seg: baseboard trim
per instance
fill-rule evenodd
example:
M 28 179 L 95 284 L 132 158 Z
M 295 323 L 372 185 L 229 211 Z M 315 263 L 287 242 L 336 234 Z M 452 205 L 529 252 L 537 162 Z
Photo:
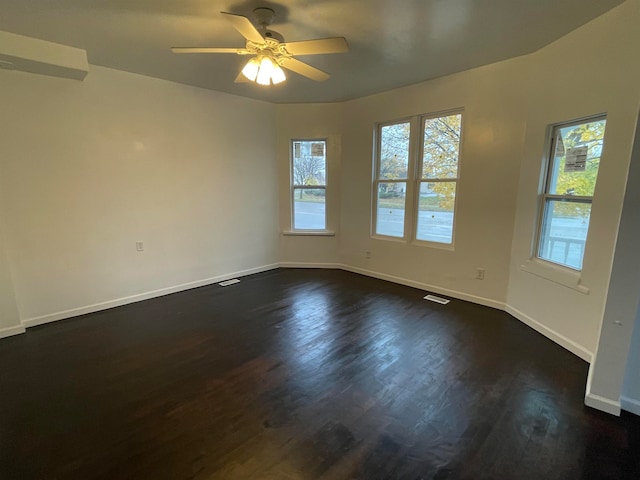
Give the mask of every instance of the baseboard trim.
M 285 268 L 302 268 L 325 269 L 342 269 L 342 265 L 338 263 L 320 263 L 298 262 L 281 262 L 278 267 Z
M 621 402 L 614 400 L 591 393 L 594 366 L 593 362 L 589 367 L 586 385 L 584 403 L 587 406 L 616 416 L 620 416 L 621 410 Z
M 0 339 L 8 337 L 25 333 L 26 329 L 23 325 L 19 325 L 17 326 L 9 327 L 1 329 L 0 330 Z
M 621 408 L 626 411 L 640 416 L 640 400 L 633 399 L 625 396 L 622 396 L 620 400 Z
M 587 391 L 587 393 L 585 396 L 584 404 L 589 407 L 617 416 L 620 416 L 621 412 L 621 405 L 620 401 L 617 401 L 600 396 Z
M 24 333 L 27 328 L 112 308 L 212 284 L 231 278 L 244 276 L 280 268 L 296 268 L 339 269 L 439 294 L 505 311 L 538 332 L 587 362 L 592 363 L 593 353 L 571 340 L 505 303 L 495 300 L 387 274 L 339 263 L 280 262 L 208 278 L 107 301 L 23 320 L 19 326 L 0 329 L 0 339 Z M 590 368 L 584 402 L 589 407 L 597 409 L 619 417 L 622 409 L 640 416 L 640 401 L 623 396 L 619 401 L 614 400 L 591 393 L 591 370 Z
M 22 325 L 27 328 L 69 318 L 104 310 L 166 295 L 213 284 L 227 279 L 259 273 L 275 269 L 279 267 L 278 263 L 259 267 L 238 271 L 204 279 L 164 288 L 94 304 L 71 309 L 41 316 L 29 318 L 22 321 Z
M 495 300 L 408 279 L 375 271 L 340 263 L 302 262 L 280 262 L 217 276 L 112 300 L 53 313 L 23 320 L 21 326 L 12 327 L 0 330 L 0 338 L 24 333 L 26 328 L 74 317 L 162 296 L 216 283 L 234 277 L 239 277 L 281 268 L 339 269 L 439 294 L 505 311 L 535 330 L 584 360 L 591 363 L 593 354 L 585 348 L 551 329 L 520 311 L 504 303 Z
M 593 353 L 588 350 L 584 347 L 537 321 L 524 313 L 513 307 L 506 305 L 505 311 L 538 332 L 587 362 L 591 364 L 593 359 Z
M 617 401 L 591 393 L 594 364 L 592 363 L 589 368 L 586 385 L 586 391 L 584 400 L 584 404 L 589 407 L 617 416 L 620 416 L 621 410 L 621 404 L 619 400 Z
M 495 300 L 483 297 L 477 296 L 454 290 L 449 289 L 408 279 L 361 268 L 343 264 L 338 267 L 344 270 L 363 275 L 423 290 L 430 292 L 448 296 L 473 303 L 498 309 L 504 311 L 505 304 Z

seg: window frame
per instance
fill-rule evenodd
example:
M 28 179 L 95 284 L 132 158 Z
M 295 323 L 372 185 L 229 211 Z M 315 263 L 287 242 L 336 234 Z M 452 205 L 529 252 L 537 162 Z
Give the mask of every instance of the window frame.
M 328 226 L 328 174 L 329 167 L 328 154 L 328 140 L 325 136 L 321 138 L 293 138 L 289 140 L 290 166 L 290 217 L 291 227 L 290 234 L 302 234 L 315 235 L 329 233 Z M 324 185 L 300 185 L 295 183 L 294 172 L 295 150 L 295 144 L 304 142 L 313 143 L 324 143 Z M 314 229 L 308 229 L 296 228 L 295 223 L 295 195 L 297 190 L 320 190 L 324 191 L 324 228 Z
M 410 116 L 388 121 L 378 122 L 374 124 L 374 144 L 372 177 L 372 194 L 371 237 L 382 240 L 413 244 L 448 250 L 454 250 L 455 240 L 459 194 L 459 185 L 461 176 L 464 136 L 464 107 L 452 109 L 429 113 Z M 460 136 L 458 148 L 458 165 L 456 177 L 444 178 L 422 178 L 424 147 L 425 124 L 427 120 L 451 116 L 460 114 Z M 417 238 L 420 196 L 419 191 L 422 183 L 441 183 L 450 182 L 455 183 L 456 190 L 453 209 L 453 218 L 451 242 L 447 243 Z M 382 142 L 382 127 L 401 124 L 410 123 L 407 174 L 407 178 L 394 180 L 384 179 L 380 177 Z M 378 219 L 379 185 L 382 183 L 405 183 L 404 229 L 402 237 L 377 233 Z
M 412 132 L 415 131 L 415 121 L 417 117 L 413 116 L 394 120 L 376 123 L 374 133 L 375 143 L 374 154 L 373 185 L 372 232 L 371 233 L 372 237 L 387 240 L 404 242 L 411 231 L 411 222 L 408 221 L 407 211 L 413 197 L 413 182 L 410 180 L 412 176 L 412 172 L 415 168 L 414 152 L 415 146 L 413 140 Z M 387 126 L 404 124 L 409 123 L 409 137 L 407 167 L 407 174 L 406 178 L 396 180 L 392 179 L 381 179 L 380 176 L 381 163 L 380 158 L 382 147 L 382 129 Z M 379 185 L 382 183 L 405 183 L 404 215 L 403 224 L 403 236 L 396 236 L 377 233 L 378 204 L 379 196 Z
M 429 114 L 424 114 L 419 116 L 420 123 L 419 154 L 416 163 L 415 188 L 414 186 L 415 196 L 414 229 L 412 241 L 418 244 L 424 244 L 432 246 L 440 246 L 440 248 L 449 248 L 453 249 L 455 242 L 457 212 L 460 174 L 462 161 L 464 122 L 464 110 L 462 108 Z M 424 139 L 426 124 L 427 120 L 452 116 L 460 114 L 460 130 L 458 148 L 457 170 L 455 177 L 423 177 L 424 159 Z M 453 210 L 453 217 L 451 239 L 451 243 L 439 242 L 417 238 L 418 230 L 418 223 L 420 208 L 420 186 L 424 183 L 455 183 L 455 190 Z
M 594 187 L 594 192 L 591 196 L 550 193 L 553 177 L 554 164 L 556 158 L 557 140 L 558 136 L 556 132 L 562 128 L 576 126 L 605 120 L 605 136 L 607 119 L 606 113 L 589 116 L 549 125 L 548 132 L 546 154 L 543 160 L 542 179 L 539 191 L 539 196 L 533 246 L 532 259 L 547 265 L 580 275 L 582 271 L 589 233 L 588 228 L 582 248 L 582 256 L 581 267 L 577 268 L 567 264 L 554 261 L 541 256 L 542 245 L 545 228 L 545 221 L 549 210 L 552 206 L 554 201 L 581 204 L 588 204 L 592 206 L 600 170 L 599 164 Z M 599 158 L 602 159 L 604 152 L 604 135 L 602 150 Z

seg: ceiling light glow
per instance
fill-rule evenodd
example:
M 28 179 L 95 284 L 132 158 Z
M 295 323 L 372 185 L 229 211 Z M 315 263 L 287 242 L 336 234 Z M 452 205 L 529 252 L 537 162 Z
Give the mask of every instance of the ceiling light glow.
M 242 74 L 248 79 L 264 86 L 279 84 L 286 80 L 286 76 L 283 70 L 274 58 L 270 55 L 260 55 L 250 59 L 246 64 L 242 70 Z
M 242 74 L 248 79 L 252 81 L 255 81 L 257 77 L 260 65 L 257 58 L 251 58 L 247 63 L 242 70 Z
M 272 74 L 274 69 L 274 65 L 273 60 L 265 55 L 261 60 L 256 82 L 261 85 L 270 85 L 271 81 Z

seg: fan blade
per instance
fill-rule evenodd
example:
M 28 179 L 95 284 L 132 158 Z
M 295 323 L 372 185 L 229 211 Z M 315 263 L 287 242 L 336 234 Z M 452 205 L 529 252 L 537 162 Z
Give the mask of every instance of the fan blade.
M 347 52 L 349 48 L 345 38 L 343 37 L 334 37 L 332 38 L 293 42 L 288 42 L 283 44 L 287 51 L 293 55 L 308 55 L 321 54 L 342 53 Z
M 221 12 L 231 23 L 236 30 L 246 39 L 255 43 L 263 44 L 264 40 L 262 36 L 259 32 L 247 17 L 240 15 L 230 13 L 226 12 Z
M 184 54 L 185 53 L 232 53 L 242 55 L 251 53 L 247 49 L 241 48 L 233 48 L 201 47 L 172 47 L 171 50 L 174 53 Z
M 235 77 L 234 83 L 247 83 L 250 81 L 241 71 L 236 78 Z
M 282 60 L 282 66 L 294 72 L 311 79 L 319 82 L 327 80 L 330 76 L 330 75 L 318 69 L 296 59 L 290 58 Z

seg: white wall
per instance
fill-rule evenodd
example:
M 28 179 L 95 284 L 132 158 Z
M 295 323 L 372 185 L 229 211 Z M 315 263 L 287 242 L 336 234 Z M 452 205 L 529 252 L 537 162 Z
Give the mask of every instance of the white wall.
M 274 264 L 278 259 L 278 181 L 275 148 L 275 106 L 270 104 L 94 66 L 84 83 L 17 72 L 0 71 L 2 152 L 1 205 L 4 214 L 6 243 L 21 320 L 28 325 L 79 313 L 145 294 Z M 144 241 L 145 252 L 136 252 L 135 241 Z
M 626 397 L 626 401 L 633 409 L 634 403 L 636 411 L 640 409 L 640 395 L 635 392 L 640 381 L 637 358 L 638 352 L 633 350 L 627 359 L 640 304 L 640 215 L 640 128 L 640 122 L 637 127 L 628 180 L 616 245 L 614 260 L 595 359 L 590 368 L 585 404 L 619 415 L 622 393 Z M 626 367 L 627 372 L 626 391 L 622 392 Z
M 16 304 L 13 284 L 5 249 L 2 217 L 0 211 L 0 338 L 24 332 L 24 328 L 20 323 L 19 317 Z
M 344 106 L 341 242 L 341 262 L 360 270 L 374 272 L 463 298 L 498 306 L 506 300 L 510 251 L 515 205 L 518 170 L 525 124 L 523 115 L 526 99 L 522 91 L 527 82 L 528 65 L 526 59 L 518 58 L 384 93 L 348 102 Z M 464 107 L 462 151 L 456 215 L 455 250 L 371 238 L 371 227 L 373 131 L 376 122 L 387 121 L 418 114 L 449 110 Z M 484 281 L 475 280 L 476 267 L 486 268 L 486 276 Z M 365 259 L 365 251 L 371 251 L 371 259 Z
M 633 331 L 629 353 L 626 365 L 623 388 L 621 400 L 623 409 L 630 411 L 640 416 L 640 308 L 637 314 Z
M 640 31 L 637 27 L 637 20 L 640 16 L 640 2 L 628 1 L 531 56 L 529 106 L 526 119 L 527 125 L 518 190 L 517 215 L 513 237 L 512 261 L 507 302 L 518 317 L 536 324 L 556 340 L 589 361 L 596 348 L 609 281 L 640 97 L 640 63 L 635 60 L 640 42 Z M 582 275 L 566 278 L 553 269 L 531 262 L 529 271 L 523 270 L 530 258 L 537 214 L 537 195 L 548 125 L 599 113 L 607 113 L 605 143 L 593 204 Z M 588 294 L 577 290 L 588 287 Z
M 289 232 L 292 227 L 292 204 L 290 184 L 291 174 L 290 143 L 291 139 L 327 139 L 327 201 L 326 205 L 327 219 L 327 230 L 334 232 L 333 236 L 282 235 L 280 241 L 280 262 L 291 265 L 332 265 L 338 261 L 338 254 L 341 195 L 341 146 L 342 118 L 342 104 L 329 103 L 325 104 L 277 105 L 277 145 L 279 169 L 280 211 L 280 232 Z

